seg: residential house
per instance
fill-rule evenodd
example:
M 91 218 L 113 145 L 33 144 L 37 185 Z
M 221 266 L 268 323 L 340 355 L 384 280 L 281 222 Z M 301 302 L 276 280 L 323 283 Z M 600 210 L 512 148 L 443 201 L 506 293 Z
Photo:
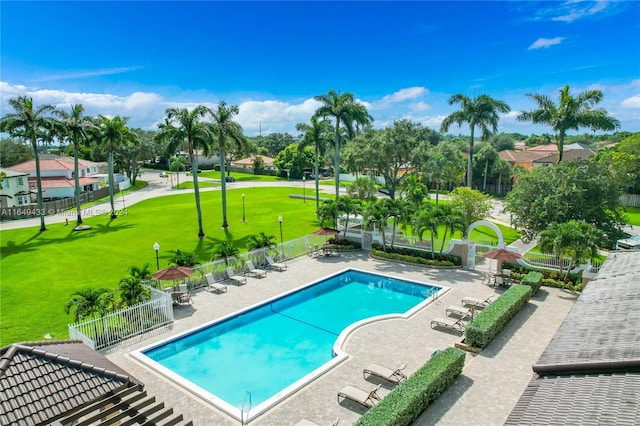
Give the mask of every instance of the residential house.
M 0 425 L 57 425 L 90 424 L 95 425 L 118 424 L 171 425 L 190 426 L 193 422 L 183 420 L 182 414 L 174 414 L 172 408 L 167 408 L 153 396 L 149 395 L 143 384 L 99 353 L 78 341 L 67 340 L 63 341 L 48 341 L 14 344 L 0 349 Z
M 534 161 L 547 156 L 548 154 L 544 152 L 525 150 L 503 150 L 498 153 L 500 158 L 508 162 L 513 167 L 519 165 L 524 167 L 525 169 L 530 170 L 533 166 L 533 161 Z
M 259 155 L 254 155 L 252 156 L 233 161 L 231 165 L 244 169 L 254 169 L 254 164 L 255 158 Z M 270 171 L 275 171 L 276 169 L 274 162 L 274 158 L 264 155 L 260 155 L 264 163 L 264 169 Z
M 74 197 L 75 193 L 74 164 L 74 159 L 71 157 L 59 157 L 55 158 L 44 158 L 40 160 L 40 169 L 43 192 L 43 200 L 46 201 Z M 100 174 L 100 164 L 85 160 L 78 160 L 81 192 L 94 191 L 98 189 L 101 178 L 97 176 Z M 8 168 L 16 172 L 27 173 L 29 176 L 29 185 L 32 195 L 32 202 L 35 202 L 37 184 L 36 181 L 36 173 L 35 160 L 30 160 L 10 167 Z
M 592 149 L 565 149 L 563 152 L 563 161 L 584 161 L 596 155 L 596 152 Z M 549 166 L 558 163 L 558 153 L 556 152 L 547 155 L 543 157 L 532 161 L 532 167 L 545 166 Z
M 21 172 L 8 169 L 0 169 L 0 173 L 4 173 L 4 177 L 0 186 L 0 208 L 16 208 L 31 204 L 31 199 L 29 189 L 29 174 L 25 172 Z

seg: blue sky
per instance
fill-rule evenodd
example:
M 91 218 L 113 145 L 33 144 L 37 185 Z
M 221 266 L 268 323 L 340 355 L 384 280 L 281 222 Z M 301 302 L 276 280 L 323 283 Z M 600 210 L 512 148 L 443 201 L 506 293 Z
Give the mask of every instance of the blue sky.
M 640 1 L 538 1 L 306 2 L 156 2 L 148 1 L 126 2 L 17 2 L 1 1 L 1 53 L 0 84 L 2 113 L 7 112 L 7 99 L 26 93 L 38 103 L 51 103 L 63 108 L 81 102 L 89 115 L 128 116 L 130 126 L 154 130 L 168 107 L 192 107 L 198 104 L 213 106 L 221 100 L 240 106 L 238 120 L 249 136 L 274 132 L 295 132 L 296 123 L 308 121 L 319 104 L 312 98 L 331 89 L 351 93 L 368 107 L 378 129 L 406 117 L 438 130 L 442 119 L 457 108 L 446 103 L 452 93 L 488 94 L 509 104 L 513 111 L 501 117 L 499 131 L 542 134 L 552 132 L 548 126 L 516 122 L 517 113 L 535 107 L 525 93 L 542 93 L 557 101 L 559 88 L 569 83 L 573 95 L 590 88 L 604 91 L 602 106 L 622 122 L 622 130 L 640 131 Z M 453 128 L 452 133 L 468 134 L 468 127 Z

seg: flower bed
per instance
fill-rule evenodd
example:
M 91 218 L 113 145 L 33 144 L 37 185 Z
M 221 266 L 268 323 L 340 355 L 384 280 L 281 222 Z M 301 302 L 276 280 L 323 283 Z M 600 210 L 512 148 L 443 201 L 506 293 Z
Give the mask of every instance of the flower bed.
M 442 267 L 461 267 L 461 261 L 460 257 L 446 254 L 435 254 L 435 258 L 432 258 L 431 252 L 406 248 L 388 247 L 383 251 L 382 246 L 378 246 L 372 249 L 372 255 L 380 258 L 429 266 Z

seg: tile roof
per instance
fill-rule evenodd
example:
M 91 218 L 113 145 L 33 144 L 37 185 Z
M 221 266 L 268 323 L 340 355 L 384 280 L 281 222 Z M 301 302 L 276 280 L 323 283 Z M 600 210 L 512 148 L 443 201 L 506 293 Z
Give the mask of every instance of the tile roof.
M 23 172 L 21 172 L 9 169 L 4 168 L 0 168 L 0 173 L 4 173 L 6 177 L 14 177 L 27 176 L 28 174 L 29 173 Z
M 54 341 L 16 344 L 0 348 L 0 424 L 51 424 L 58 421 L 65 425 L 90 415 L 104 418 L 104 410 L 110 407 L 122 419 L 148 419 L 152 415 L 176 424 L 182 421 L 182 415 L 173 415 L 172 409 L 164 409 L 164 405 L 147 396 L 141 383 L 100 354 L 78 341 Z M 132 404 L 133 400 L 145 400 L 145 404 L 139 407 Z M 142 414 L 142 407 L 147 408 L 154 407 L 148 414 Z M 127 395 L 137 395 L 129 400 Z M 152 421 L 146 424 L 160 424 Z
M 54 159 L 40 159 L 40 167 L 41 171 L 62 170 L 74 170 L 74 164 L 73 157 L 62 157 Z M 27 172 L 35 170 L 35 160 L 28 160 L 28 161 L 8 167 L 13 170 Z M 86 168 L 98 164 L 90 161 L 78 159 L 79 168 Z
M 640 252 L 620 252 L 609 255 L 595 279 L 589 282 L 554 337 L 532 369 L 536 373 L 508 418 L 507 424 L 636 424 L 640 414 L 640 311 Z
M 67 179 L 61 176 L 55 177 L 41 177 L 41 183 L 43 187 L 55 188 L 68 187 L 75 188 L 75 179 Z M 100 178 L 88 177 L 80 177 L 79 182 L 80 186 L 90 185 L 100 181 Z M 35 188 L 37 179 L 34 177 L 29 178 L 29 182 L 32 182 Z

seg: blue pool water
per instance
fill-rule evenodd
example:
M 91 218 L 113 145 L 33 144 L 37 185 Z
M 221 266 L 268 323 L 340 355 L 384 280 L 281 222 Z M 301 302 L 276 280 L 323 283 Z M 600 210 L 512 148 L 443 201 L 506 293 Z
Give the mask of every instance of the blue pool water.
M 338 336 L 347 326 L 362 319 L 385 314 L 404 313 L 433 295 L 441 288 L 389 278 L 359 271 L 349 270 L 340 274 L 200 330 L 188 334 L 143 352 L 149 358 L 235 407 L 241 407 L 246 390 L 250 392 L 253 406 L 261 403 L 332 359 L 334 355 L 333 346 Z

